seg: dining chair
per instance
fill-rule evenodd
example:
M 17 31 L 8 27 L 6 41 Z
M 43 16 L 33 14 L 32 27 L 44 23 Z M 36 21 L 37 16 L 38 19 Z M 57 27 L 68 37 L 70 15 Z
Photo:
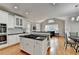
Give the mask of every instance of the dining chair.
M 76 53 L 79 52 L 79 42 L 76 42 L 76 46 L 75 47 Z
M 76 51 L 77 53 L 79 50 L 79 42 L 75 42 L 75 47 L 74 48 Z M 78 32 L 70 32 L 70 36 L 74 37 L 73 36 L 79 37 L 78 36 Z
M 75 47 L 75 41 L 74 41 L 69 38 L 68 37 L 66 32 L 64 35 L 65 40 L 64 41 L 65 50 L 69 44 L 71 47 Z

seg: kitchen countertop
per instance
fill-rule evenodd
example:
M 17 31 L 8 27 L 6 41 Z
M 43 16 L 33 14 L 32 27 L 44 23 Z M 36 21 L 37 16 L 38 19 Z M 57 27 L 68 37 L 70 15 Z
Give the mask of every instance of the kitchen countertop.
M 7 33 L 0 33 L 0 36 L 5 35 L 7 35 Z
M 33 31 L 31 32 L 43 33 L 51 33 L 48 31 Z
M 12 35 L 23 34 L 27 34 L 25 33 L 11 33 L 7 35 Z
M 44 41 L 42 40 L 46 39 L 47 36 L 39 35 L 29 34 L 31 35 L 22 35 L 19 37 L 30 38 L 36 40 Z

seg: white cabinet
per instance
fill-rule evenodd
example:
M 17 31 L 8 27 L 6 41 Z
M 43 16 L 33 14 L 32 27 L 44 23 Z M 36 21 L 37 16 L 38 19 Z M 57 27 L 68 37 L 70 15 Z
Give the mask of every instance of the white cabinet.
M 0 23 L 6 23 L 7 25 L 8 17 L 8 13 L 4 11 L 0 10 Z
M 48 46 L 47 39 L 46 39 L 42 41 L 33 39 L 21 37 L 20 39 L 20 43 L 21 49 L 22 50 L 30 54 L 35 55 L 46 55 L 47 54 L 47 50 Z
M 20 42 L 20 38 L 18 34 L 16 36 L 16 41 L 19 42 Z
M 35 40 L 35 46 L 34 51 L 34 55 L 46 55 L 47 53 L 48 44 L 47 46 L 47 40 L 46 39 L 43 41 Z
M 15 18 L 14 20 L 14 15 L 10 14 L 8 16 L 8 28 L 14 28 L 14 22 Z
M 21 27 L 25 26 L 24 25 L 24 18 L 19 16 L 17 16 L 13 14 L 10 14 L 9 12 L 8 17 L 8 28 Z
M 29 33 L 31 32 L 31 24 L 29 22 L 26 27 L 26 32 Z
M 23 17 L 17 16 L 15 14 L 15 27 L 23 27 Z
M 34 51 L 34 55 L 41 55 L 42 53 L 42 49 L 41 51 L 42 46 L 42 42 L 35 40 L 35 46 Z
M 40 24 L 36 24 L 36 31 L 40 31 Z
M 20 42 L 21 46 L 21 49 L 25 51 L 30 54 L 33 54 L 34 53 L 33 48 L 34 50 L 34 40 L 32 39 L 27 38 L 24 38 L 20 39 L 21 44 Z
M 7 43 L 10 44 L 15 44 L 19 42 L 19 38 L 18 40 L 17 35 L 8 35 L 7 38 Z

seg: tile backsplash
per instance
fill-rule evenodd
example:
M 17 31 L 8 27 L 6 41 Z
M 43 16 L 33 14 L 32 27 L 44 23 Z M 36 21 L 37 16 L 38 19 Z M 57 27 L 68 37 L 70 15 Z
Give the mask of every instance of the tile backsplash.
M 21 28 L 8 28 L 8 34 L 20 33 L 26 32 L 25 31 L 25 29 Z

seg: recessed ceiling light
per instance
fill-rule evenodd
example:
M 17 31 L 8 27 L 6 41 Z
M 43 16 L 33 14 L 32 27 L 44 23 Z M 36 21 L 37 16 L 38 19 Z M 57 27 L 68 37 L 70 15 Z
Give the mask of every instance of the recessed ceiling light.
M 18 9 L 18 6 L 14 6 L 15 9 Z
M 79 21 L 79 15 L 76 20 L 77 21 Z
M 73 21 L 76 19 L 73 17 L 70 19 Z

